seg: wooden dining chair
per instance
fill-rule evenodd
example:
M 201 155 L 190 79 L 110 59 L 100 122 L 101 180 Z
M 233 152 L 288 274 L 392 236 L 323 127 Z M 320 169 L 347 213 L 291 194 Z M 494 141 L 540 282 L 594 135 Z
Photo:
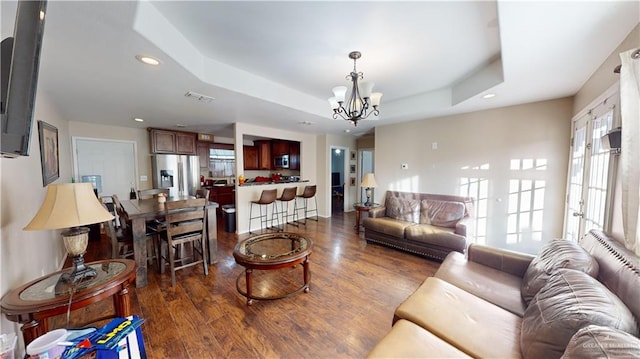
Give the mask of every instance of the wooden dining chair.
M 170 192 L 171 191 L 167 188 L 156 188 L 152 189 L 140 190 L 137 191 L 138 199 L 145 199 L 157 197 L 159 194 L 163 194 L 168 197 Z
M 165 204 L 167 211 L 165 232 L 163 232 L 161 247 L 161 272 L 163 274 L 167 263 L 171 273 L 171 281 L 173 287 L 176 283 L 175 276 L 175 271 L 197 265 L 202 263 L 205 276 L 208 275 L 208 271 L 205 246 L 206 199 L 202 198 L 190 199 L 168 202 Z M 177 250 L 177 246 L 183 246 L 188 243 L 191 244 L 191 255 L 176 258 Z M 189 252 L 183 248 L 185 253 Z
M 112 246 L 112 258 L 124 258 L 133 257 L 133 236 L 131 222 L 121 203 L 116 195 L 112 195 L 112 201 L 119 220 L 119 226 L 117 227 L 110 222 L 108 232 Z M 147 241 L 147 262 L 152 265 L 154 259 L 157 259 L 159 269 L 159 230 L 147 225 L 146 233 Z

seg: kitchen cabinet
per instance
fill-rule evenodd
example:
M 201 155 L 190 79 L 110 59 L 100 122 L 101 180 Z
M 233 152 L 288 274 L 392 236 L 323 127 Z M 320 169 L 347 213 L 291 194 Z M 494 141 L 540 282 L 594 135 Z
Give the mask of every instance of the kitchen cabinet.
M 149 128 L 151 144 L 151 153 L 168 154 L 176 154 L 197 155 L 196 134 L 194 133 L 173 131 Z
M 253 142 L 258 149 L 258 170 L 272 170 L 271 140 L 261 140 Z
M 258 157 L 258 148 L 254 146 L 243 146 L 243 154 L 244 170 L 259 170 Z
M 289 169 L 294 170 L 300 170 L 300 142 L 295 141 L 291 141 L 289 144 Z
M 199 164 L 200 168 L 205 168 L 209 169 L 210 167 L 210 144 L 206 142 L 198 142 L 197 149 L 198 154 L 199 158 Z
M 215 202 L 219 204 L 218 209 L 219 213 L 223 205 L 235 205 L 235 186 L 231 186 L 227 185 L 228 186 L 212 186 L 209 190 L 209 201 Z
M 272 143 L 272 151 L 271 156 L 289 155 L 290 147 L 289 141 L 277 140 L 273 140 Z

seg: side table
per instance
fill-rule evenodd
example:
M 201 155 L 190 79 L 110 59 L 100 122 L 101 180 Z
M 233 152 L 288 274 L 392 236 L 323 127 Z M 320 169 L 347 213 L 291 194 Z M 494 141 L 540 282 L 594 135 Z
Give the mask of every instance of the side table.
M 364 203 L 356 203 L 353 205 L 356 212 L 355 224 L 354 228 L 357 234 L 358 233 L 360 232 L 360 228 L 361 212 L 369 212 L 371 209 L 376 208 L 381 206 L 377 203 L 373 203 L 369 205 L 365 205 Z
M 69 293 L 56 294 L 55 286 L 64 270 L 46 275 L 10 291 L 4 295 L 0 301 L 0 309 L 6 316 L 8 320 L 23 324 L 21 328 L 24 338 L 25 346 L 38 337 L 48 332 L 48 318 L 66 313 L 69 305 Z M 112 297 L 115 310 L 115 317 L 125 317 L 131 315 L 129 291 L 128 286 L 135 281 L 136 267 L 134 260 L 124 259 L 111 259 L 87 263 L 91 267 L 96 270 L 97 276 L 78 284 L 72 296 L 70 305 L 72 310 L 83 308 L 93 303 Z

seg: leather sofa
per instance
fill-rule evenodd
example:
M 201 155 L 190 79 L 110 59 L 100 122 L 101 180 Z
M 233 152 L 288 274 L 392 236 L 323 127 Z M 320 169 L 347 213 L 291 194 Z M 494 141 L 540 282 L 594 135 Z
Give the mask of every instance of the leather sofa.
M 384 245 L 441 261 L 452 251 L 465 253 L 467 246 L 467 234 L 471 234 L 470 226 L 472 222 L 471 213 L 473 202 L 472 198 L 456 196 L 394 191 L 387 191 L 383 207 L 372 208 L 369 212 L 369 217 L 362 220 L 365 240 L 369 243 L 375 243 Z
M 592 230 L 578 243 L 556 238 L 548 242 L 540 254 L 535 256 L 471 244 L 466 257 L 458 252 L 450 253 L 434 276 L 426 279 L 412 295 L 395 309 L 391 331 L 368 353 L 368 358 L 415 357 L 559 358 L 589 358 L 640 357 L 640 343 L 638 321 L 640 314 L 640 259 L 603 232 Z

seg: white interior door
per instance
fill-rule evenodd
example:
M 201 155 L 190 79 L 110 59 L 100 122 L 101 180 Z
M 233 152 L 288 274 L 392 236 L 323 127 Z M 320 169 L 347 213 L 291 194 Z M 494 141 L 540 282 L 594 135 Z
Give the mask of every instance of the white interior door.
M 137 154 L 136 143 L 132 141 L 122 141 L 88 138 L 73 137 L 72 141 L 74 156 L 74 168 L 75 180 L 80 183 L 82 176 L 93 175 L 97 175 L 101 176 L 102 190 L 98 195 L 108 197 L 116 193 L 120 199 L 128 199 L 131 187 L 137 188 Z

